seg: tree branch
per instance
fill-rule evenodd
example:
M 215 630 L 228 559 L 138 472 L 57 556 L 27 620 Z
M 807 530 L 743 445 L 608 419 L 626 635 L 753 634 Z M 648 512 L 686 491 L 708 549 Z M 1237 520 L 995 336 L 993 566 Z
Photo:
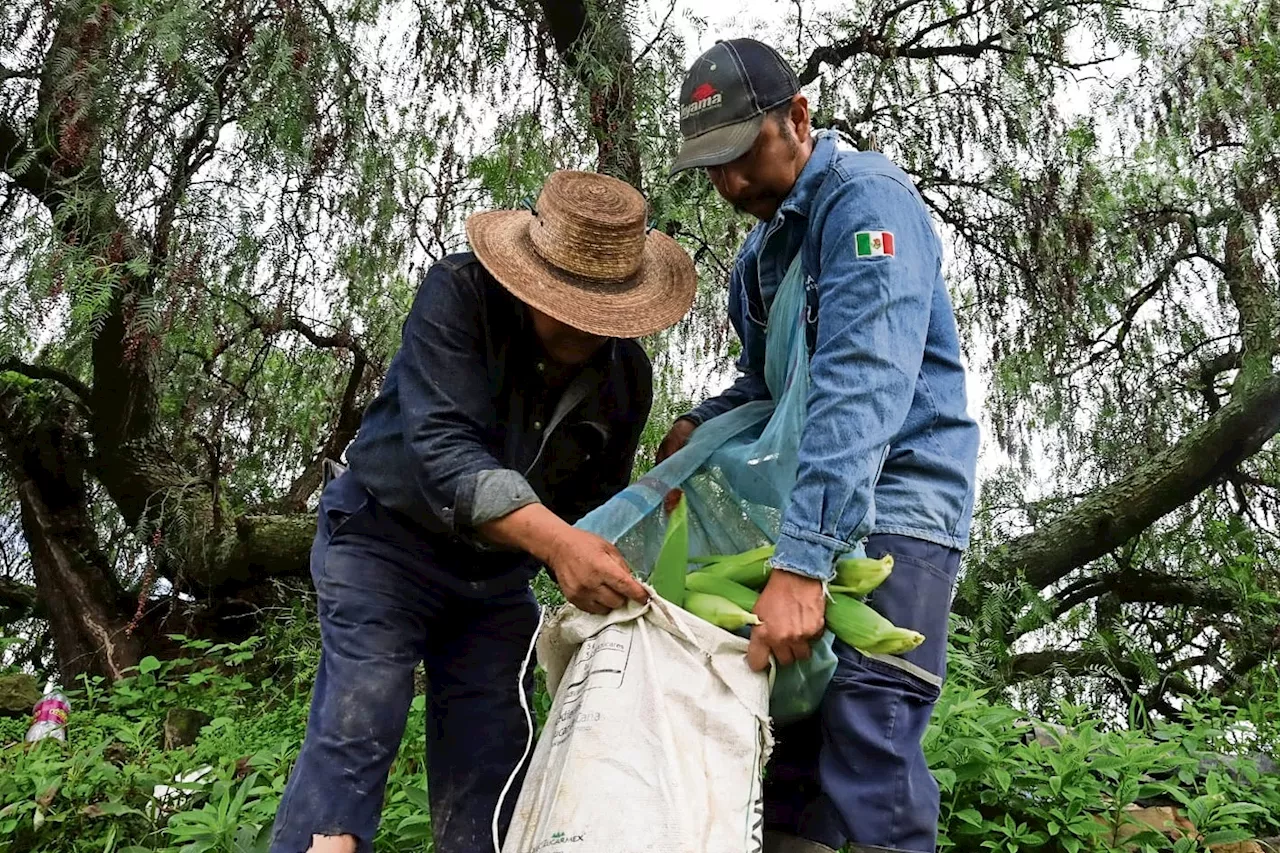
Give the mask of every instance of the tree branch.
M 1119 604 L 1149 604 L 1167 607 L 1188 607 L 1203 611 L 1220 613 L 1233 611 L 1241 605 L 1240 598 L 1228 591 L 1210 584 L 1148 571 L 1125 570 L 1098 577 L 1090 577 L 1075 581 L 1057 595 L 1052 617 L 1057 620 L 1079 605 L 1108 594 Z M 1019 633 L 1024 634 L 1039 627 L 1031 626 Z
M 1226 282 L 1229 295 L 1238 312 L 1243 359 L 1237 384 L 1249 384 L 1269 373 L 1272 359 L 1280 349 L 1280 344 L 1277 340 L 1277 320 L 1280 315 L 1280 303 L 1252 255 L 1253 243 L 1240 221 L 1234 220 L 1228 224 L 1225 248 Z M 1245 194 L 1237 189 L 1237 199 Z
M 11 79 L 25 79 L 38 80 L 40 75 L 38 69 L 12 69 L 0 67 L 0 83 L 4 82 Z
M 678 4 L 678 0 L 672 0 L 665 16 L 652 40 L 651 39 L 635 58 L 633 65 L 639 66 L 660 39 Z
M 337 459 L 357 434 L 361 418 L 360 391 L 364 384 L 368 358 L 362 348 L 352 347 L 354 362 L 338 410 L 335 426 L 329 438 L 301 475 L 295 479 L 282 502 L 283 508 L 300 511 L 304 508 L 307 500 L 322 481 L 325 459 Z
M 1211 413 L 1216 413 L 1221 407 L 1221 399 L 1215 388 L 1217 377 L 1227 371 L 1240 369 L 1243 359 L 1243 352 L 1233 349 L 1204 360 L 1195 375 L 1194 386 L 1200 390 Z
M 1264 446 L 1280 429 L 1280 375 L 1273 375 L 1238 394 L 1216 414 L 1169 449 L 1154 456 L 1126 476 L 1092 494 L 1070 510 L 1006 545 L 990 562 L 991 576 L 1008 577 L 1014 573 L 1021 574 L 1033 588 L 1043 589 L 1059 581 L 1071 571 L 1105 555 L 1221 479 Z
M 1116 658 L 1104 652 L 1088 650 L 1049 649 L 1016 655 L 1009 661 L 1009 681 L 1014 684 L 1056 673 L 1072 677 L 1093 676 L 1110 678 L 1121 681 L 1127 693 L 1135 695 L 1144 680 L 1141 669 L 1134 662 Z M 1152 692 L 1160 694 L 1171 691 L 1184 695 L 1199 695 L 1199 691 L 1179 673 L 1173 671 L 1162 674 L 1155 682 L 1161 689 Z M 1156 699 L 1156 704 L 1162 704 L 1158 697 L 1148 697 Z
M 36 615 L 35 611 L 37 607 L 37 592 L 35 588 L 18 582 L 8 578 L 0 578 L 0 625 L 9 624 L 18 619 Z
M 315 517 L 311 514 L 299 513 L 283 515 L 243 515 L 237 518 L 234 546 L 228 559 L 218 566 L 218 573 L 205 579 L 206 588 L 210 594 L 226 594 L 230 591 L 257 583 L 268 577 L 306 576 L 309 555 L 315 532 Z
M 329 458 L 337 458 L 354 437 L 360 422 L 362 397 L 360 393 L 365 383 L 370 360 L 362 344 L 346 328 L 331 334 L 323 334 L 295 315 L 279 322 L 259 315 L 253 307 L 238 300 L 233 300 L 250 320 L 240 332 L 256 329 L 268 337 L 274 332 L 284 330 L 296 332 L 317 348 L 343 350 L 348 350 L 353 354 L 354 360 L 338 409 L 333 432 L 305 468 L 291 484 L 283 498 L 270 504 L 268 508 L 285 512 L 301 511 L 305 507 L 307 499 L 315 490 L 322 479 L 324 461 Z M 212 361 L 206 358 L 206 372 L 212 371 Z M 214 352 L 214 358 L 223 351 L 221 347 Z
M 284 321 L 282 328 L 288 330 L 297 332 L 318 348 L 337 349 L 349 349 L 363 357 L 364 351 L 361 346 L 349 332 L 344 330 L 332 335 L 323 335 L 297 317 L 291 317 Z M 255 322 L 261 330 L 266 325 L 259 319 L 255 317 Z
M 627 28 L 625 0 L 538 0 L 546 24 L 562 60 L 588 95 L 591 112 L 591 130 L 598 149 L 597 171 L 617 177 L 642 190 L 642 172 L 634 105 L 634 64 L 630 36 Z
M 938 59 L 946 57 L 977 58 L 988 52 L 1011 56 L 1019 52 L 1001 44 L 1004 32 L 997 32 L 977 42 L 946 45 L 912 46 L 912 40 L 903 45 L 889 44 L 881 34 L 872 32 L 866 27 L 858 36 L 813 50 L 798 76 L 802 86 L 806 86 L 818 79 L 823 64 L 838 67 L 853 57 L 867 55 L 883 59 Z M 1106 62 L 1109 58 L 1079 62 L 1070 62 L 1037 52 L 1028 53 L 1031 58 L 1065 69 L 1079 70 Z
M 91 396 L 91 390 L 87 385 L 65 371 L 52 367 L 28 364 L 13 357 L 0 359 L 0 373 L 9 371 L 37 380 L 50 380 L 60 384 L 70 391 L 83 403 L 87 405 Z
M 1212 696 L 1223 697 L 1233 690 L 1248 673 L 1259 666 L 1280 651 L 1280 629 L 1276 629 L 1264 644 L 1242 655 L 1231 669 L 1208 690 Z
M 25 190 L 51 210 L 55 210 L 64 198 L 63 193 L 59 190 L 46 158 L 42 158 L 27 145 L 23 135 L 15 126 L 0 118 L 0 170 L 17 186 Z

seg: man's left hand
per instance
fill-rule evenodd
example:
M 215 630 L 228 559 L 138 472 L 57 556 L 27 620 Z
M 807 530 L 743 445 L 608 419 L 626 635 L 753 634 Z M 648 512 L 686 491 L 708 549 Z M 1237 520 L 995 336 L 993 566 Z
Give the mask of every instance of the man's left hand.
M 811 655 L 810 641 L 822 634 L 825 624 L 825 602 L 823 585 L 821 581 L 779 569 L 774 569 L 753 610 L 763 623 L 752 628 L 747 656 L 751 670 L 761 671 L 768 667 L 771 653 L 780 666 L 787 666 L 798 660 L 807 660 Z

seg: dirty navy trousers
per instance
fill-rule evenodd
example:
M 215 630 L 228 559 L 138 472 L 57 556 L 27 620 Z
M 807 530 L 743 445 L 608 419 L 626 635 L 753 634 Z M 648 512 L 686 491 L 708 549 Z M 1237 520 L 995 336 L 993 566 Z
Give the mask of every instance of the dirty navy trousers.
M 837 640 L 834 647 L 839 663 L 816 715 L 779 729 L 764 785 L 766 843 L 764 853 L 820 853 L 842 849 L 847 842 L 855 853 L 874 851 L 906 851 L 934 853 L 939 815 L 939 790 L 921 747 L 945 673 L 950 604 L 961 558 L 959 550 L 900 535 L 878 534 L 867 538 L 866 554 L 876 559 L 890 552 L 896 561 L 892 574 L 867 600 L 893 623 L 922 632 L 927 640 L 918 648 L 898 658 L 866 656 Z
M 379 823 L 389 769 L 401 743 L 413 694 L 413 671 L 420 660 L 424 662 L 428 688 L 426 728 L 429 800 L 436 853 L 492 853 L 496 835 L 504 838 L 532 746 L 532 646 L 540 616 L 526 574 L 488 582 L 469 582 L 430 561 L 431 546 L 418 532 L 373 500 L 350 473 L 329 482 L 321 498 L 310 567 L 318 599 L 322 649 L 304 743 L 277 813 L 270 850 L 274 853 L 299 853 L 309 848 L 313 834 L 356 836 L 359 851 L 370 851 Z

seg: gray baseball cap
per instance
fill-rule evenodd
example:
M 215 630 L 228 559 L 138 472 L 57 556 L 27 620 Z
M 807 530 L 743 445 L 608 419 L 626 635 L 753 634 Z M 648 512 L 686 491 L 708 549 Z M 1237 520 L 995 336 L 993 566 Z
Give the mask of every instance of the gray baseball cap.
M 683 144 L 670 173 L 728 163 L 745 154 L 755 142 L 768 111 L 792 99 L 800 90 L 799 81 L 793 69 L 774 49 L 754 39 L 720 40 L 695 61 L 684 79 L 679 100 Z

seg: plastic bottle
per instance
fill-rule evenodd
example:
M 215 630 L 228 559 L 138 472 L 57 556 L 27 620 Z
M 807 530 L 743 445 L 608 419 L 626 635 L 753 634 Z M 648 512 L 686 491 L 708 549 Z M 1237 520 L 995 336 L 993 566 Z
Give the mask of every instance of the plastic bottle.
M 59 690 L 50 685 L 46 690 L 44 697 L 33 707 L 33 721 L 26 734 L 25 741 L 32 743 L 48 737 L 52 737 L 62 741 L 66 740 L 65 728 L 69 714 L 70 706 L 67 697 Z

